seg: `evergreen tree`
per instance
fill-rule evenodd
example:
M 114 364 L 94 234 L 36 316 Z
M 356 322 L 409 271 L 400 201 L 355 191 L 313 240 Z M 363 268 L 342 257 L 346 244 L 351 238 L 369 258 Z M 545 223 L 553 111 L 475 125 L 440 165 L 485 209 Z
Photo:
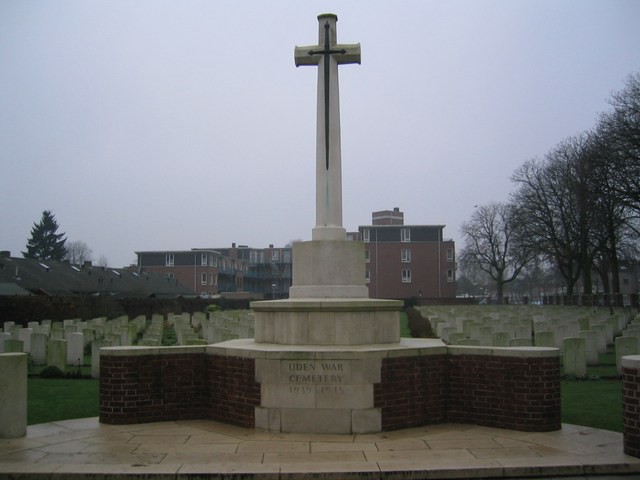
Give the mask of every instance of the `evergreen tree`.
M 59 227 L 54 215 L 49 211 L 44 211 L 41 219 L 39 223 L 35 223 L 31 231 L 31 237 L 28 241 L 27 246 L 27 251 L 22 253 L 25 258 L 30 258 L 42 260 L 47 260 L 60 261 L 65 257 L 67 250 L 65 245 L 66 241 L 64 237 L 65 233 L 56 233 Z

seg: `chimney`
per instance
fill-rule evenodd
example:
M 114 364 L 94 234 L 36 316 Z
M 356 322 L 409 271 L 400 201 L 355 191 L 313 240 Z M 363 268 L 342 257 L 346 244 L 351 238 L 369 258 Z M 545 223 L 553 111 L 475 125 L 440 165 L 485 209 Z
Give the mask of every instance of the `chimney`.
M 91 268 L 92 266 L 92 261 L 88 260 L 85 260 L 83 264 L 83 268 Z
M 0 258 L 10 258 L 11 256 L 11 252 L 7 250 L 3 250 L 1 251 L 0 252 Z
M 234 241 L 232 244 L 232 248 L 236 248 L 236 244 Z
M 269 244 L 269 248 L 272 249 L 274 248 L 274 245 L 273 244 Z

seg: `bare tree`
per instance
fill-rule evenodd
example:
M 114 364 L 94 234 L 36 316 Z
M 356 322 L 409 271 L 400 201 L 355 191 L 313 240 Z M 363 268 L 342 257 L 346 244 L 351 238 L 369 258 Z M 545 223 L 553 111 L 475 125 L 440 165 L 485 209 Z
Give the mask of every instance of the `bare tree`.
M 478 207 L 468 222 L 463 223 L 461 230 L 464 241 L 464 247 L 458 258 L 461 263 L 475 264 L 495 282 L 498 304 L 503 302 L 504 285 L 514 281 L 531 258 L 527 248 L 523 248 L 516 240 L 518 236 L 518 225 L 512 208 L 509 204 L 499 203 L 492 203 L 486 206 Z
M 66 246 L 67 248 L 67 252 L 64 259 L 69 261 L 71 264 L 80 265 L 87 261 L 92 261 L 92 251 L 84 241 L 75 241 L 67 242 Z
M 597 201 L 595 205 L 599 214 L 597 226 L 600 232 L 596 265 L 602 281 L 605 292 L 621 293 L 619 275 L 621 256 L 625 256 L 634 249 L 640 235 L 638 224 L 640 220 L 640 73 L 628 77 L 625 89 L 612 95 L 610 102 L 615 110 L 602 115 L 593 135 L 594 162 L 597 182 Z
M 99 260 L 98 258 L 97 266 L 103 267 L 107 267 L 109 262 L 106 256 L 104 255 L 100 255 Z
M 608 150 L 606 161 L 610 167 L 615 180 L 614 186 L 617 193 L 628 206 L 640 214 L 640 73 L 635 73 L 627 79 L 625 88 L 621 91 L 613 94 L 610 100 L 614 110 L 602 115 L 597 129 L 606 139 Z
M 518 189 L 512 196 L 517 215 L 521 222 L 521 241 L 537 254 L 554 259 L 561 274 L 566 280 L 567 294 L 572 294 L 575 285 L 582 275 L 586 292 L 591 290 L 591 271 L 596 251 L 595 231 L 593 229 L 597 211 L 592 207 L 595 201 L 593 183 L 593 164 L 589 149 L 590 142 L 588 134 L 566 139 L 546 154 L 545 161 L 531 160 L 522 165 L 512 176 L 512 180 L 518 184 Z

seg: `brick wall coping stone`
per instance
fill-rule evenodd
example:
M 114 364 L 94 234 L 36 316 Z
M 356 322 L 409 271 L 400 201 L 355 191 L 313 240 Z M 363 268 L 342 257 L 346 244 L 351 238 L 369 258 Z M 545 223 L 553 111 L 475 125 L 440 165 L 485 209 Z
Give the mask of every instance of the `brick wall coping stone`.
M 392 358 L 412 356 L 448 355 L 470 355 L 524 358 L 550 358 L 559 356 L 559 349 L 548 347 L 489 347 L 467 346 L 447 346 L 439 339 L 424 339 L 402 338 L 400 342 L 395 344 L 337 346 L 333 345 L 288 345 L 257 343 L 252 339 L 231 340 L 207 346 L 148 347 L 140 346 L 114 347 L 104 347 L 99 350 L 102 356 L 137 356 L 191 354 L 204 354 L 248 358 L 282 358 L 283 351 L 297 359 L 305 358 L 310 359 Z M 623 366 L 630 368 L 640 368 L 640 355 L 623 357 Z
M 134 346 L 118 346 L 114 347 L 102 347 L 99 352 L 103 356 L 138 356 L 161 355 L 192 354 L 201 354 L 205 353 L 206 346 L 174 346 L 156 347 Z
M 640 355 L 629 355 L 631 356 L 626 356 L 622 357 L 622 367 L 627 368 L 640 369 Z
M 404 305 L 402 301 L 396 300 L 361 298 L 354 299 L 350 298 L 328 298 L 324 299 L 314 298 L 298 298 L 291 299 L 268 301 L 255 301 L 250 304 L 251 309 L 257 312 L 268 312 L 272 311 L 277 312 L 314 311 L 333 311 L 337 312 L 344 311 L 350 312 L 355 311 L 359 312 L 368 311 L 400 311 Z
M 550 358 L 559 356 L 559 349 L 550 347 L 490 347 L 468 346 L 447 346 L 447 353 L 450 355 L 475 355 L 507 357 L 524 358 Z
M 446 354 L 447 346 L 439 339 L 416 339 L 402 338 L 399 343 L 389 344 L 347 345 L 289 345 L 257 343 L 250 339 L 231 340 L 205 347 L 207 354 L 246 358 L 285 359 L 287 354 L 296 359 L 343 359 L 388 358 L 414 356 L 441 355 Z

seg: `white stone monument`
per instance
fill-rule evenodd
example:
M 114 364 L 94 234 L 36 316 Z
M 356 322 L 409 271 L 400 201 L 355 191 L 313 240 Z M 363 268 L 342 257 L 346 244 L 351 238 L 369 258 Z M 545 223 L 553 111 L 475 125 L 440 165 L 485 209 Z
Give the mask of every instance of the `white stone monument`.
M 400 338 L 400 311 L 404 302 L 393 300 L 370 299 L 365 281 L 365 256 L 363 243 L 348 240 L 342 224 L 342 201 L 338 64 L 360 63 L 360 45 L 338 44 L 336 32 L 337 17 L 332 14 L 319 15 L 319 41 L 317 45 L 295 48 L 294 57 L 296 66 L 310 65 L 318 67 L 316 158 L 316 219 L 311 241 L 295 243 L 293 247 L 293 275 L 289 299 L 252 302 L 251 306 L 255 313 L 255 340 L 231 340 L 208 347 L 208 352 L 256 359 L 255 374 L 261 390 L 261 405 L 255 409 L 255 428 L 278 432 L 324 433 L 364 433 L 382 431 L 382 410 L 374 405 L 374 384 L 380 383 L 382 359 L 391 355 L 412 354 L 428 344 L 445 347 L 442 342 Z
M 347 345 L 396 343 L 400 339 L 398 310 L 402 307 L 402 302 L 369 299 L 365 279 L 364 244 L 348 240 L 342 224 L 341 138 L 340 130 L 338 64 L 360 63 L 360 44 L 338 44 L 336 32 L 337 16 L 332 14 L 319 15 L 319 45 L 294 48 L 295 66 L 310 65 L 318 67 L 316 146 L 316 221 L 311 240 L 293 244 L 293 259 L 292 282 L 288 300 L 261 302 L 253 302 L 252 307 L 256 314 L 255 342 L 295 345 Z

